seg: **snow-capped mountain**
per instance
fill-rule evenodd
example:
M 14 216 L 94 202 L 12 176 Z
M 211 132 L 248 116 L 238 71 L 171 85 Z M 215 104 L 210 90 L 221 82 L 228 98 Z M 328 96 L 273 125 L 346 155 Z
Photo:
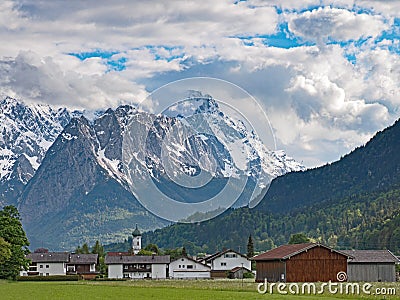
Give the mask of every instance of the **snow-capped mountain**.
M 33 176 L 35 172 L 40 165 L 48 149 L 69 122 L 71 118 L 71 114 L 65 108 L 55 109 L 47 105 L 27 105 L 12 98 L 7 97 L 0 102 L 0 197 L 12 204 L 25 185 Z
M 0 139 L 1 185 L 4 203 L 17 204 L 33 246 L 45 245 L 55 249 L 67 249 L 81 243 L 101 239 L 104 243 L 124 239 L 137 222 L 145 230 L 164 226 L 169 223 L 149 213 L 133 195 L 131 187 L 138 184 L 127 171 L 124 156 L 127 136 L 132 147 L 128 153 L 134 161 L 134 171 L 141 175 L 150 175 L 160 190 L 183 202 L 196 202 L 208 197 L 219 187 L 224 185 L 228 178 L 239 178 L 247 175 L 260 191 L 271 179 L 284 173 L 304 169 L 301 165 L 286 156 L 284 152 L 268 150 L 254 133 L 247 130 L 243 123 L 223 113 L 213 99 L 199 94 L 192 97 L 191 102 L 174 105 L 161 115 L 154 115 L 130 106 L 121 106 L 114 110 L 110 109 L 88 120 L 83 113 L 76 112 L 72 113 L 65 109 L 54 109 L 45 105 L 26 105 L 8 97 L 2 101 L 0 109 L 1 129 Z M 185 174 L 189 179 L 195 178 L 202 171 L 213 177 L 211 187 L 202 193 L 198 191 L 194 193 L 189 189 L 176 187 L 175 180 Z M 237 205 L 247 205 L 246 199 Z

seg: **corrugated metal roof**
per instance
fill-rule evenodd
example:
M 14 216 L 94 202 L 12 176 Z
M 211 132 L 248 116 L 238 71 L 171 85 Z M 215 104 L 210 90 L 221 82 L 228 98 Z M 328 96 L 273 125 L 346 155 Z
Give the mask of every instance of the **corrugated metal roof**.
M 342 250 L 342 252 L 343 252 L 354 257 L 354 258 L 349 260 L 349 263 L 398 263 L 399 261 L 397 257 L 392 254 L 389 250 Z
M 98 255 L 99 254 L 71 254 L 70 257 L 69 263 L 72 264 L 93 264 L 97 263 Z
M 318 246 L 323 247 L 340 254 L 344 256 L 349 256 L 349 255 L 340 251 L 335 250 L 327 246 L 315 243 L 303 243 L 301 244 L 291 244 L 283 245 L 271 250 L 256 256 L 251 259 L 254 260 L 284 260 L 303 252 Z
M 67 252 L 50 252 L 46 253 L 31 253 L 26 256 L 29 259 L 34 263 L 39 262 L 68 262 L 69 260 L 69 253 Z
M 111 256 L 107 255 L 105 259 L 105 263 L 108 264 L 117 264 L 138 263 L 145 263 L 162 264 L 166 264 L 170 263 L 170 256 L 168 255 L 163 255 L 145 256 L 137 255 L 123 256 L 125 255 L 117 256 Z

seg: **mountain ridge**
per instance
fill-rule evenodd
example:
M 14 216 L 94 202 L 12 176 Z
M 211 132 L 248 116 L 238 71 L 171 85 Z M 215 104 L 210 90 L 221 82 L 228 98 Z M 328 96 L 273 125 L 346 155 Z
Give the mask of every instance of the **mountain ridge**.
M 173 128 L 178 129 L 177 141 L 186 147 L 181 150 L 187 160 L 182 165 L 207 167 L 198 163 L 199 159 L 207 156 L 217 161 L 222 159 L 223 155 L 218 157 L 218 144 L 212 139 L 207 140 L 201 135 L 194 136 L 192 140 L 179 140 L 179 128 L 185 128 L 183 119 L 159 115 L 152 116 L 128 105 L 124 105 L 114 109 L 108 109 L 90 120 L 81 112 L 71 113 L 64 109 L 66 120 L 57 125 L 58 131 L 54 131 L 54 140 L 34 169 L 29 167 L 29 161 L 22 152 L 14 168 L 21 169 L 20 174 L 30 177 L 22 183 L 12 200 L 3 200 L 3 204 L 16 204 L 20 210 L 24 225 L 34 247 L 47 246 L 54 249 L 66 249 L 84 241 L 91 242 L 94 238 L 109 242 L 114 241 L 131 230 L 137 222 L 146 230 L 164 226 L 169 223 L 146 211 L 131 193 L 121 157 L 124 131 L 135 116 L 139 116 L 139 125 L 148 131 L 142 154 L 145 159 L 138 162 L 146 167 L 145 171 L 156 171 L 152 179 L 166 186 L 169 191 L 176 194 L 176 190 L 164 178 L 164 172 L 157 164 L 164 136 Z M 272 152 L 271 161 L 276 160 L 277 172 L 286 172 L 292 168 L 301 168 L 299 164 L 290 158 L 283 152 Z M 216 178 L 221 175 L 221 182 L 216 181 L 216 185 L 224 186 L 224 169 L 219 170 Z M 32 124 L 40 127 L 40 119 L 33 118 Z M 215 151 L 207 152 L 208 145 L 216 145 Z M 98 210 L 98 205 L 105 206 L 104 214 Z M 28 107 L 14 99 L 12 104 Z M 193 197 L 185 192 L 183 199 Z M 151 123 L 145 123 L 144 119 L 150 119 Z M 21 117 L 25 117 L 23 113 L 15 115 Z M 182 163 L 176 159 L 178 167 Z M 245 134 L 242 139 L 247 143 Z M 217 114 L 212 118 L 217 118 L 221 114 Z M 230 124 L 228 119 L 222 122 Z M 39 121 L 39 125 L 35 125 L 35 120 Z M 47 126 L 51 129 L 51 121 Z M 226 164 L 220 164 L 225 169 Z
M 400 146 L 398 142 L 400 135 L 400 120 L 397 120 L 393 125 L 378 133 L 365 145 L 357 148 L 336 162 L 317 168 L 300 172 L 288 173 L 274 179 L 268 191 L 258 206 L 252 209 L 246 208 L 232 209 L 213 219 L 199 224 L 176 224 L 150 232 L 146 232 L 143 237 L 144 243 L 154 243 L 163 248 L 185 247 L 192 255 L 198 252 L 212 252 L 222 248 L 245 249 L 248 235 L 252 235 L 257 251 L 264 251 L 287 242 L 291 234 L 302 232 L 315 240 L 336 248 L 383 249 L 388 248 L 399 254 L 400 229 L 395 225 L 399 223 L 400 209 L 399 200 L 400 196 Z M 118 249 L 118 245 L 113 245 L 114 249 Z

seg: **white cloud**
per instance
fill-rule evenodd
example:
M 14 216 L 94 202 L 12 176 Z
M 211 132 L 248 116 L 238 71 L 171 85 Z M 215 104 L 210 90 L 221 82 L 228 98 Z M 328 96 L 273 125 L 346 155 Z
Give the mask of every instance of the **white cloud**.
M 399 1 L 386 1 L 254 0 L 237 2 L 231 1 L 111 1 L 34 1 L 1 1 L 0 6 L 0 74 L 0 93 L 31 101 L 44 102 L 78 108 L 101 108 L 144 99 L 146 92 L 172 80 L 189 76 L 210 76 L 230 80 L 246 89 L 261 101 L 269 115 L 277 134 L 279 146 L 285 148 L 290 154 L 311 166 L 335 159 L 368 139 L 375 131 L 383 128 L 397 118 L 400 110 L 400 76 L 399 53 L 392 50 L 399 45 L 395 38 L 387 37 L 376 44 L 374 40 L 395 23 L 393 18 L 399 15 Z M 316 46 L 304 46 L 287 49 L 265 46 L 263 36 L 276 33 L 280 22 L 288 21 L 289 34 L 316 42 Z M 91 52 L 96 50 L 116 53 L 111 58 L 91 57 L 81 60 L 67 53 Z M 106 60 L 116 60 L 124 58 L 125 70 L 111 72 Z M 361 45 L 354 43 L 327 45 L 326 40 L 344 41 L 357 40 L 364 37 L 372 37 Z M 355 58 L 351 63 L 345 56 L 350 54 Z M 250 44 L 246 44 L 240 37 L 248 37 Z M 325 8 L 311 9 L 321 4 Z
M 114 107 L 121 103 L 139 101 L 145 97 L 146 93 L 143 87 L 123 78 L 117 74 L 112 72 L 97 74 L 98 66 L 95 67 L 95 72 L 91 74 L 79 73 L 75 70 L 71 69 L 64 70 L 50 57 L 41 58 L 33 52 L 22 52 L 13 60 L 0 60 L 0 92 L 4 95 L 8 95 L 23 99 L 27 101 L 44 102 L 59 106 L 65 106 L 73 108 L 87 108 L 92 109 L 101 108 Z
M 383 31 L 390 27 L 384 22 L 384 18 L 379 15 L 371 15 L 363 13 L 359 14 L 346 9 L 342 9 L 327 7 L 321 8 L 299 13 L 288 14 L 287 18 L 289 21 L 289 30 L 295 34 L 309 40 L 321 43 L 325 42 L 330 38 L 336 41 L 340 41 L 357 40 L 361 38 L 374 37 L 378 36 Z

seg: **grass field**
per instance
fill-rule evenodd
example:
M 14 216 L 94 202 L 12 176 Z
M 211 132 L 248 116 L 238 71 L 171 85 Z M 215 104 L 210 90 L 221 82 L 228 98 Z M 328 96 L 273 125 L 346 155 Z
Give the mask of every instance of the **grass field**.
M 400 299 L 400 296 L 354 295 L 355 296 L 339 295 L 331 295 L 327 293 L 320 295 L 297 295 L 259 294 L 257 291 L 257 284 L 252 280 L 245 280 L 242 285 L 241 280 L 194 280 L 190 281 L 166 280 L 158 281 L 121 281 L 117 282 L 107 281 L 52 282 L 18 282 L 0 281 L 0 299 L 4 300 L 35 299 L 83 299 L 87 300 L 92 299 L 154 299 L 177 300 L 184 299 L 194 300 L 211 299 L 213 300 L 236 299 L 311 299 Z M 374 284 L 372 288 L 381 287 L 392 287 L 396 289 L 396 293 L 400 295 L 400 284 Z

